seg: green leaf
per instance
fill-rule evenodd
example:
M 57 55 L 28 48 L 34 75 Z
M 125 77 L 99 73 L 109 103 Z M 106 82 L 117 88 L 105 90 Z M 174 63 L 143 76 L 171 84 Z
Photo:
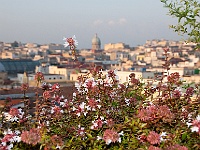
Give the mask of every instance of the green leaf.
M 187 132 L 186 132 L 182 134 L 182 140 L 185 140 L 187 137 Z

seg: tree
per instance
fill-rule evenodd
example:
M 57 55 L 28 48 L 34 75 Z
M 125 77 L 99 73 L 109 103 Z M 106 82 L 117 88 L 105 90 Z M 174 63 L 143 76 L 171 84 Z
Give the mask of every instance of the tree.
M 164 7 L 168 8 L 169 10 L 169 15 L 173 17 L 177 18 L 177 25 L 170 25 L 170 27 L 174 29 L 174 31 L 179 33 L 181 35 L 188 35 L 187 43 L 188 42 L 192 42 L 196 43 L 198 48 L 200 47 L 200 4 L 199 0 L 161 0 L 162 3 L 164 3 Z

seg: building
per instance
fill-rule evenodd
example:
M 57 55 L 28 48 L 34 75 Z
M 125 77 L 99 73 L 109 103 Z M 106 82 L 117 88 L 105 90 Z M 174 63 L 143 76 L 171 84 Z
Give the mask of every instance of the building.
M 121 43 L 109 43 L 104 45 L 104 50 L 106 51 L 111 50 L 115 50 L 120 49 L 118 50 L 125 49 L 129 49 L 129 45 L 124 45 L 126 44 L 119 42 Z
M 97 35 L 96 33 L 95 35 L 92 39 L 92 51 L 100 50 L 101 48 L 101 43 L 100 39 Z
M 36 65 L 37 66 L 41 65 L 40 64 L 40 62 L 38 61 L 34 61 L 30 59 L 19 59 L 15 60 L 7 59 L 0 59 L 0 66 L 3 66 L 6 73 L 7 71 L 8 75 L 18 76 L 17 75 L 17 73 L 24 73 L 24 71 L 31 73 L 29 72 L 35 72 Z

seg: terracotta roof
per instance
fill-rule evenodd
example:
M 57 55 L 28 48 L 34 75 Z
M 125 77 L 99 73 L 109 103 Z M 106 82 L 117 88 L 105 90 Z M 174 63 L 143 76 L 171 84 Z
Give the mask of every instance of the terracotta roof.
M 65 97 L 63 98 L 72 99 L 73 97 L 73 92 L 77 89 L 73 86 L 70 86 L 66 87 L 60 87 L 61 94 Z M 4 96 L 2 95 L 17 94 L 23 94 L 23 92 L 19 89 L 12 89 L 10 90 L 6 90 L 8 91 L 2 90 L 0 90 L 0 95 L 1 95 Z M 19 98 L 12 99 L 11 103 L 12 105 L 16 105 L 22 102 L 23 102 L 23 98 L 19 97 Z M 28 93 L 34 93 L 36 92 L 36 88 L 31 88 L 31 86 L 27 92 Z M 30 99 L 31 103 L 30 104 L 32 108 L 34 105 L 35 97 L 33 96 L 34 97 L 30 97 Z M 0 106 L 1 106 L 5 104 L 5 99 L 0 99 Z M 39 91 L 39 95 L 42 95 L 42 90 L 40 87 Z

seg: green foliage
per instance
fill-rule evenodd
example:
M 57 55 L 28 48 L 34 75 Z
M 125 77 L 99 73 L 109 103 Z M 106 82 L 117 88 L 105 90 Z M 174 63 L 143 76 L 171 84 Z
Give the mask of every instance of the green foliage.
M 164 3 L 164 7 L 165 7 L 169 9 L 169 15 L 173 16 L 173 17 L 177 18 L 177 25 L 171 25 L 170 27 L 174 29 L 175 32 L 177 32 L 182 35 L 188 35 L 188 37 L 187 41 L 196 43 L 199 49 L 200 39 L 200 4 L 198 0 L 171 0 L 173 1 L 165 0 L 161 0 L 162 3 Z

